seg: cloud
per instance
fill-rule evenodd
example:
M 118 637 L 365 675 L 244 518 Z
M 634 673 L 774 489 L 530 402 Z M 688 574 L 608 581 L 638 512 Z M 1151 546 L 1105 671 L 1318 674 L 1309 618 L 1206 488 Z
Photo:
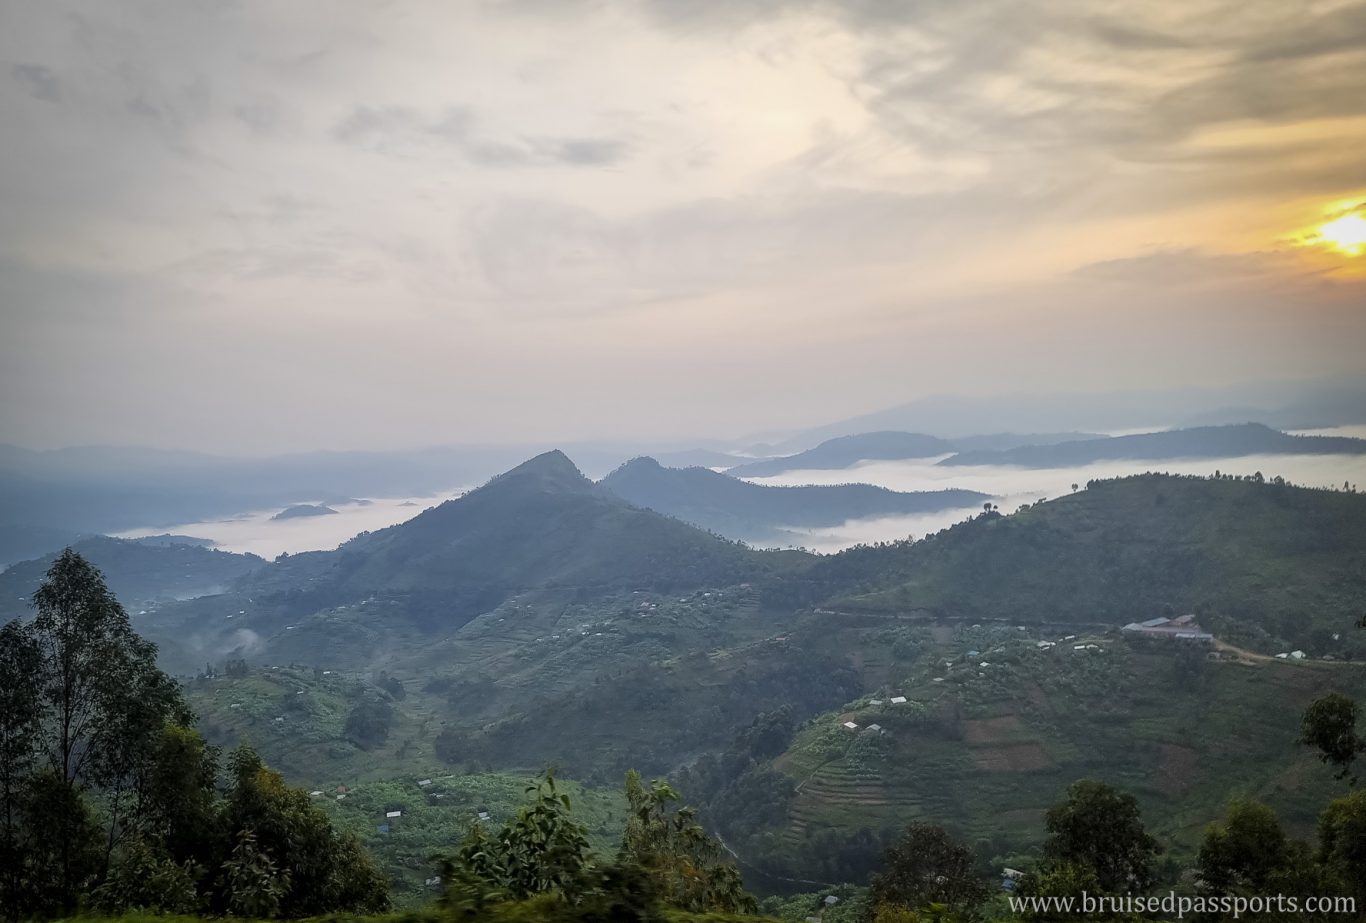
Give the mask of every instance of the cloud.
M 61 80 L 55 72 L 44 66 L 32 64 L 16 64 L 11 66 L 11 77 L 33 98 L 48 102 L 60 102 L 62 98 Z
M 338 142 L 376 152 L 399 156 L 431 155 L 452 148 L 474 164 L 492 167 L 513 167 L 559 165 L 592 167 L 612 165 L 623 160 L 631 151 L 627 139 L 608 137 L 563 137 L 528 135 L 507 139 L 490 138 L 477 132 L 475 112 L 466 107 L 452 106 L 429 116 L 410 107 L 394 105 L 379 107 L 360 105 L 352 109 L 331 131 Z
M 0 387 L 35 395 L 0 408 L 0 434 L 12 440 L 154 442 L 298 449 L 343 438 L 416 442 L 633 430 L 745 431 L 894 403 L 926 390 L 1014 388 L 1022 376 L 1053 376 L 1058 387 L 1124 387 L 1161 370 L 1184 381 L 1349 374 L 1366 344 L 1366 319 L 1346 307 L 1358 282 L 1283 242 L 1320 220 L 1328 203 L 1362 200 L 1366 2 L 1320 0 L 1305 4 L 1208 0 L 1107 9 L 1089 2 L 754 0 L 708 5 L 674 0 L 510 0 L 477 4 L 359 3 L 339 18 L 324 4 L 149 2 L 115 7 L 54 1 L 15 7 L 0 38 L 0 116 L 7 128 L 0 154 Z M 1161 362 L 1138 350 L 1098 360 L 1081 335 L 1148 343 Z M 994 362 L 964 364 L 991 343 Z M 1218 363 L 1178 361 L 1218 352 Z

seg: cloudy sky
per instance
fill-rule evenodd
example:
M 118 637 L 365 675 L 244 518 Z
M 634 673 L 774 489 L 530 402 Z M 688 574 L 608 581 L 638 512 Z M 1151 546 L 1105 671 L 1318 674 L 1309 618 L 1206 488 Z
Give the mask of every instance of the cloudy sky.
M 1195 0 L 1154 3 L 842 0 L 472 0 L 368 3 L 0 1 L 0 440 L 34 446 L 115 442 L 237 451 L 400 446 L 468 441 L 726 435 L 819 423 L 941 392 L 1080 391 L 1366 377 L 1366 256 L 1354 245 L 1366 222 L 1366 2 Z

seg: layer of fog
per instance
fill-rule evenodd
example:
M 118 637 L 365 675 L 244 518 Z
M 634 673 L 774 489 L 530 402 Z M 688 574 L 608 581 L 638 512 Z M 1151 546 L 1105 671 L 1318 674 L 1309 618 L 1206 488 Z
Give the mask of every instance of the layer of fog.
M 184 523 L 167 528 L 143 529 L 120 533 L 118 537 L 132 538 L 168 532 L 210 539 L 221 550 L 243 553 L 253 553 L 270 560 L 283 553 L 333 549 L 361 532 L 381 529 L 409 520 L 427 508 L 463 494 L 463 489 L 430 497 L 414 498 L 378 498 L 338 504 L 327 504 L 336 514 L 272 520 L 280 508 L 248 512 L 226 519 Z M 316 500 L 300 500 L 311 504 Z
M 1299 485 L 1340 487 L 1344 481 L 1366 485 L 1366 456 L 1326 455 L 1279 455 L 1218 459 L 1176 459 L 1157 461 L 1106 461 L 1080 467 L 1037 469 L 1003 466 L 937 466 L 942 457 L 899 461 L 869 461 L 847 469 L 789 471 L 777 476 L 747 479 L 755 483 L 777 485 L 869 483 L 901 491 L 964 488 L 992 495 L 1003 512 L 1013 512 L 1022 504 L 1070 493 L 1072 484 L 1148 471 L 1206 475 L 1216 471 L 1246 476 L 1260 470 L 1267 479 L 1278 474 Z M 271 560 L 280 554 L 332 549 L 363 531 L 372 531 L 407 521 L 426 508 L 462 494 L 462 489 L 431 496 L 414 498 L 379 498 L 357 503 L 328 504 L 337 514 L 272 521 L 279 508 L 249 512 L 229 518 L 119 533 L 122 538 L 171 532 L 210 539 L 222 550 L 254 553 Z M 923 537 L 981 512 L 980 504 L 929 513 L 850 520 L 838 526 L 817 529 L 782 527 L 802 538 L 783 543 L 829 554 L 862 543 Z M 1307 431 L 1303 434 L 1366 437 L 1365 424 Z M 318 502 L 302 497 L 299 502 Z
M 848 469 L 790 471 L 773 477 L 745 479 L 758 484 L 780 485 L 869 483 L 900 491 L 936 490 L 962 488 L 991 494 L 1003 512 L 1014 512 L 1020 505 L 1070 493 L 1072 483 L 1083 487 L 1088 480 L 1110 478 L 1144 472 L 1207 475 L 1216 472 L 1247 476 L 1259 471 L 1268 479 L 1278 475 L 1298 485 L 1317 487 L 1341 487 L 1346 480 L 1354 485 L 1366 484 L 1366 455 L 1266 455 L 1219 459 L 1174 459 L 1158 461 L 1106 461 L 1078 467 L 1038 469 L 1007 466 L 938 466 L 940 458 L 866 462 Z M 980 505 L 923 514 L 851 520 L 839 526 L 819 529 L 788 529 L 806 536 L 796 544 L 819 552 L 835 552 L 857 544 L 923 537 L 981 512 Z M 1340 427 L 1325 434 L 1355 435 Z

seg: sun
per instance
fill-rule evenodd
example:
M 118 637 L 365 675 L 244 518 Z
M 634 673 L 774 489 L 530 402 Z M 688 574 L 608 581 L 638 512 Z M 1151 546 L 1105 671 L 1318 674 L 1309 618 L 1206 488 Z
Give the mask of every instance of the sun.
M 1349 213 L 1319 227 L 1315 235 L 1318 239 L 1345 254 L 1356 257 L 1366 251 L 1366 217 L 1358 213 Z

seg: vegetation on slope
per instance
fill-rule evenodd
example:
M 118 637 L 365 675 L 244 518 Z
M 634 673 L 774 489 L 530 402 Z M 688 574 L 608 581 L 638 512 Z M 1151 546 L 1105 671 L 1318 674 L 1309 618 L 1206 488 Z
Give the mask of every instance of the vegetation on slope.
M 772 604 L 805 602 L 852 610 L 889 613 L 925 612 L 944 617 L 1032 624 L 1070 622 L 1082 625 L 1119 625 L 1152 617 L 1169 605 L 1179 612 L 1198 612 L 1207 627 L 1270 653 L 1292 646 L 1326 654 L 1333 633 L 1359 611 L 1366 594 L 1366 572 L 1358 565 L 1366 551 L 1366 495 L 1302 488 L 1272 482 L 1148 474 L 1088 484 L 1084 490 L 1004 516 L 993 511 L 919 541 L 858 548 L 825 558 L 803 573 L 774 584 L 767 594 Z

